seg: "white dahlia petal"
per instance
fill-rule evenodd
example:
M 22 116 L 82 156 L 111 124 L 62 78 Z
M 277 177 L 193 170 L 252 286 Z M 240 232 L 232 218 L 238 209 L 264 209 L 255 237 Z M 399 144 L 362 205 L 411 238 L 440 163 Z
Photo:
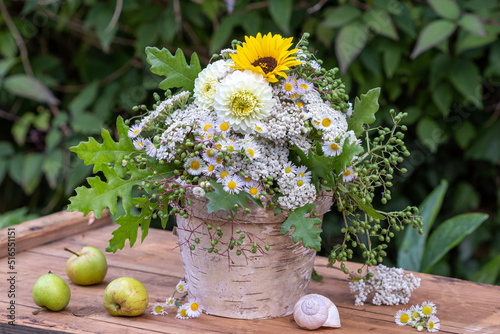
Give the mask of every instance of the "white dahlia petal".
M 216 92 L 216 88 L 219 83 L 219 77 L 225 76 L 226 72 L 233 70 L 228 66 L 228 61 L 220 60 L 208 65 L 204 70 L 200 72 L 198 76 L 195 80 L 194 93 L 195 100 L 195 104 L 202 108 L 212 110 L 213 106 L 214 96 Z

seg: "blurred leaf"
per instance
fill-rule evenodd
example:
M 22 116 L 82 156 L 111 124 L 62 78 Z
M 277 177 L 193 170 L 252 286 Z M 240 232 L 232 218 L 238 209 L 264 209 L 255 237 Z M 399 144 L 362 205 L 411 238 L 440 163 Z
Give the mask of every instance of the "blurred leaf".
M 387 78 L 391 79 L 398 68 L 399 65 L 401 60 L 401 48 L 393 44 L 388 44 L 383 53 L 383 60 L 384 68 Z
M 34 118 L 33 121 L 33 127 L 36 129 L 46 132 L 50 127 L 50 120 L 51 116 L 50 112 L 46 109 L 42 109 Z
M 455 0 L 428 0 L 429 5 L 430 5 L 435 12 L 442 17 L 447 19 L 454 20 L 458 19 L 460 13 L 460 9 L 458 5 Z
M 440 224 L 430 236 L 422 259 L 422 272 L 429 272 L 433 265 L 435 264 L 451 250 L 461 242 L 464 238 L 475 230 L 488 218 L 488 214 L 478 213 L 470 213 L 453 217 Z
M 497 120 L 495 123 L 483 129 L 479 129 L 479 135 L 475 139 L 470 147 L 467 151 L 466 156 L 468 158 L 479 160 L 484 160 L 489 161 L 494 164 L 497 164 L 500 159 L 500 120 Z
M 364 131 L 363 124 L 372 124 L 375 120 L 375 114 L 379 108 L 378 99 L 380 95 L 380 88 L 375 88 L 370 90 L 366 94 L 362 94 L 361 97 L 356 97 L 354 105 L 353 115 L 348 121 L 348 129 L 353 130 L 357 138 Z
M 178 48 L 174 56 L 165 48 L 161 49 L 161 50 L 155 47 L 146 47 L 147 60 L 151 67 L 151 72 L 166 77 L 158 86 L 161 89 L 165 90 L 173 88 L 182 88 L 185 90 L 192 91 L 194 87 L 194 81 L 201 70 L 201 68 L 197 54 L 193 52 L 189 65 L 187 64 L 186 59 L 181 49 Z
M 6 58 L 13 58 L 16 56 L 18 49 L 15 41 L 10 31 L 6 30 L 2 30 L 1 32 L 0 30 L 0 54 L 1 54 Z
M 115 1 L 111 1 L 107 2 L 99 2 L 91 6 L 85 18 L 84 28 L 89 29 L 93 26 L 103 50 L 107 53 L 109 52 L 111 43 L 115 36 L 117 31 L 117 25 L 116 25 L 110 29 L 109 24 L 111 21 L 114 14 L 115 8 Z
M 49 155 L 46 155 L 41 167 L 49 184 L 51 188 L 56 188 L 63 165 L 64 161 L 64 155 L 62 149 L 52 151 Z
M 482 100 L 482 93 L 481 76 L 478 68 L 472 61 L 463 59 L 456 59 L 449 74 L 450 81 L 453 85 L 462 95 L 465 99 L 465 102 L 472 102 L 476 107 L 481 108 L 483 107 Z
M 60 143 L 62 138 L 63 138 L 61 131 L 61 130 L 56 127 L 53 127 L 47 134 L 45 138 L 45 140 L 46 152 L 50 152 L 54 150 L 59 144 Z
M 10 70 L 18 61 L 18 59 L 16 58 L 10 58 L 6 59 L 0 60 L 0 77 L 2 77 L 6 75 Z
M 435 46 L 445 40 L 455 31 L 456 25 L 455 23 L 447 20 L 435 20 L 426 25 L 422 30 L 419 35 L 415 46 L 410 57 L 414 59 L 424 52 Z
M 373 9 L 368 11 L 363 14 L 363 19 L 366 23 L 372 30 L 378 34 L 389 38 L 396 41 L 399 39 L 396 29 L 388 12 L 381 10 Z
M 364 28 L 364 24 L 360 21 L 355 21 L 341 28 L 337 35 L 335 43 L 335 51 L 341 72 L 341 73 L 345 73 L 354 59 L 358 56 L 358 54 L 362 51 L 368 40 L 368 34 Z
M 29 153 L 24 156 L 24 159 L 22 169 L 22 185 L 24 190 L 27 194 L 31 194 L 35 190 L 39 184 L 42 175 L 42 171 L 41 167 L 44 159 L 44 153 Z
M 449 114 L 453 96 L 452 95 L 452 90 L 447 82 L 442 82 L 439 84 L 437 84 L 435 88 L 431 90 L 432 99 L 444 117 L 447 117 Z
M 33 77 L 23 74 L 18 74 L 7 77 L 4 81 L 3 87 L 11 93 L 11 94 L 25 98 L 34 100 L 41 103 L 58 104 L 59 100 L 54 96 L 50 90 L 46 87 L 37 79 Z
M 486 263 L 475 275 L 474 281 L 478 283 L 491 284 L 496 284 L 500 271 L 500 254 L 495 257 Z
M 68 171 L 69 174 L 66 180 L 64 191 L 65 195 L 68 196 L 73 195 L 75 191 L 75 188 L 83 184 L 85 180 L 92 172 L 92 166 L 86 166 L 83 161 L 78 159 L 74 159 Z
M 466 212 L 470 210 L 475 210 L 478 208 L 480 201 L 480 196 L 479 194 L 470 183 L 462 181 L 457 184 L 454 193 L 453 202 L 452 200 L 453 208 L 453 213 L 457 214 Z
M 255 36 L 260 30 L 261 20 L 262 22 L 261 16 L 259 16 L 257 12 L 251 12 L 253 13 L 246 14 L 241 24 L 244 30 L 245 30 L 245 34 L 249 36 Z
M 433 153 L 435 153 L 440 144 L 446 141 L 447 137 L 446 133 L 442 130 L 440 126 L 436 121 L 429 117 L 424 117 L 418 122 L 416 132 L 417 130 L 417 135 L 421 142 Z
M 466 149 L 474 138 L 476 138 L 476 130 L 474 126 L 471 122 L 467 121 L 464 121 L 454 132 L 454 136 L 455 140 L 460 148 L 464 150 Z
M 221 21 L 216 31 L 212 34 L 210 42 L 210 46 L 209 48 L 211 53 L 215 52 L 221 49 L 226 45 L 233 33 L 234 27 L 239 26 L 244 19 L 244 16 L 238 15 L 239 14 L 234 14 L 229 16 L 225 16 Z
M 427 196 L 419 207 L 422 220 L 424 224 L 423 230 L 425 234 L 421 235 L 418 233 L 417 229 L 407 228 L 405 234 L 404 239 L 397 253 L 397 267 L 412 271 L 420 271 L 425 246 L 428 234 L 441 208 L 448 185 L 448 181 L 442 180 L 439 185 Z
M 361 11 L 357 8 L 350 5 L 341 5 L 333 8 L 328 8 L 325 10 L 326 14 L 325 13 L 325 18 L 321 24 L 323 26 L 330 28 L 336 28 L 341 27 L 361 16 Z
M 26 137 L 33 121 L 35 118 L 35 114 L 31 112 L 26 112 L 28 113 L 23 114 L 19 120 L 13 124 L 11 132 L 14 139 L 19 146 L 23 146 L 26 140 Z
M 94 102 L 97 96 L 98 90 L 98 82 L 93 82 L 90 84 L 71 100 L 72 101 L 68 104 L 68 108 L 73 115 L 86 111 L 89 106 Z
M 452 65 L 452 58 L 447 54 L 439 54 L 432 58 L 432 61 L 430 71 L 431 89 L 434 89 L 437 85 L 437 84 L 442 82 L 442 79 L 447 79 Z
M 273 20 L 286 34 L 290 34 L 290 29 L 289 25 L 292 12 L 293 0 L 274 0 L 269 2 L 269 12 Z
M 29 210 L 28 207 L 21 207 L 21 208 L 3 213 L 0 216 L 0 229 L 15 225 L 34 219 L 38 218 L 38 216 L 34 214 L 28 214 Z
M 87 112 L 81 112 L 74 114 L 71 120 L 71 126 L 74 131 L 84 133 L 94 134 L 98 133 L 103 126 L 103 119 L 98 115 Z
M 414 38 L 417 34 L 417 28 L 414 18 L 413 20 L 412 9 L 406 4 L 401 2 L 398 5 L 400 9 L 400 13 L 393 16 L 394 21 L 399 28 L 411 37 Z
M 459 26 L 476 35 L 483 37 L 487 34 L 486 33 L 484 25 L 481 19 L 477 15 L 469 13 L 465 13 L 459 20 L 458 22 Z
M 14 153 L 14 149 L 11 143 L 6 141 L 0 141 L 0 184 L 1 184 L 8 170 L 10 161 L 9 162 L 9 157 Z
M 484 76 L 486 77 L 490 77 L 494 75 L 500 76 L 500 62 L 497 61 L 497 59 L 500 59 L 500 41 L 498 41 L 492 45 L 490 51 L 488 62 L 488 65 L 484 72 Z
M 456 44 L 456 52 L 459 54 L 465 51 L 485 46 L 496 41 L 498 39 L 498 35 L 490 26 L 486 26 L 486 32 L 485 36 L 478 36 L 474 34 L 464 30 L 459 31 Z

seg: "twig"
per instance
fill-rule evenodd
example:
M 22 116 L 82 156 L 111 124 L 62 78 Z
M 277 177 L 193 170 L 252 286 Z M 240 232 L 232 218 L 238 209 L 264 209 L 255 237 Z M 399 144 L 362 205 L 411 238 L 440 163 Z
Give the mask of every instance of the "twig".
M 14 23 L 13 22 L 3 0 L 0 0 L 0 12 L 1 12 L 6 24 L 14 38 L 17 45 L 19 49 L 23 66 L 25 71 L 28 75 L 33 76 L 33 72 L 29 60 L 27 49 L 23 39 Z
M 10 113 L 0 109 L 0 117 L 1 117 L 14 122 L 18 122 L 20 119 L 20 118 Z
M 321 0 L 315 5 L 309 8 L 308 7 L 307 13 L 310 14 L 311 14 L 320 10 L 327 1 L 328 0 Z
M 114 10 L 113 16 L 110 22 L 107 27 L 106 26 L 105 32 L 108 33 L 114 28 L 117 23 L 119 18 L 121 14 L 123 4 L 123 0 L 117 0 L 116 3 L 115 12 Z

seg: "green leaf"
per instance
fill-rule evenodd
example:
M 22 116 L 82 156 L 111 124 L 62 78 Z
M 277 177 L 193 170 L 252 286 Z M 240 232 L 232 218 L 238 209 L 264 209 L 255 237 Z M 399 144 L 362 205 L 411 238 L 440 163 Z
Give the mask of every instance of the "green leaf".
M 433 101 L 440 111 L 446 118 L 449 114 L 453 96 L 452 95 L 452 90 L 447 82 L 442 82 L 436 85 L 434 89 L 431 90 L 431 93 Z
M 290 30 L 290 20 L 292 12 L 293 0 L 274 0 L 269 2 L 269 12 L 273 20 L 285 33 L 289 34 Z
M 490 284 L 496 284 L 500 271 L 500 254 L 495 257 L 489 261 L 475 274 L 474 281 L 479 283 Z
M 317 191 L 319 191 L 319 185 L 320 179 L 327 180 L 329 184 L 334 185 L 334 180 L 332 171 L 334 167 L 335 158 L 327 156 L 321 156 L 314 154 L 310 148 L 307 156 L 298 146 L 294 146 L 295 151 L 300 158 L 300 164 L 306 166 L 310 172 L 311 170 L 312 182 L 315 186 Z
M 462 95 L 466 100 L 466 102 L 470 102 L 480 109 L 483 109 L 482 96 L 482 91 L 481 76 L 477 66 L 473 61 L 462 59 L 456 59 L 449 74 L 449 80 L 453 85 Z
M 384 49 L 383 54 L 383 60 L 384 68 L 387 78 L 391 79 L 398 68 L 401 58 L 401 48 L 391 43 Z
M 166 77 L 159 85 L 159 88 L 165 90 L 173 88 L 182 88 L 185 90 L 192 91 L 194 87 L 194 81 L 201 70 L 201 68 L 197 54 L 193 52 L 189 65 L 187 64 L 186 59 L 181 49 L 178 48 L 174 56 L 165 48 L 161 49 L 161 50 L 155 47 L 146 47 L 147 60 L 151 67 L 151 72 Z
M 335 42 L 335 50 L 341 73 L 345 74 L 350 65 L 363 49 L 368 41 L 369 37 L 362 21 L 357 20 L 345 26 L 343 26 L 337 35 Z
M 238 194 L 230 194 L 223 190 L 223 186 L 219 183 L 212 179 L 210 179 L 210 183 L 214 190 L 213 192 L 209 192 L 204 195 L 210 201 L 207 205 L 208 213 L 216 212 L 222 210 L 229 212 L 232 212 L 234 216 L 236 213 L 235 205 L 238 205 L 245 209 L 248 208 L 247 199 L 249 199 L 261 207 L 263 207 L 261 203 L 246 192 L 241 190 Z
M 481 132 L 474 141 L 471 146 L 468 150 L 466 154 L 466 158 L 471 158 L 477 160 L 482 160 L 489 161 L 493 164 L 497 164 L 500 159 L 500 120 L 499 120 L 485 128 L 477 129 Z
M 357 18 L 361 16 L 361 12 L 358 8 L 348 5 L 341 5 L 332 9 L 328 8 L 326 13 L 325 18 L 321 24 L 323 26 L 329 28 L 337 28 L 343 26 Z
M 42 103 L 54 104 L 58 104 L 60 102 L 45 85 L 39 80 L 33 77 L 23 74 L 18 74 L 7 77 L 4 81 L 3 87 L 12 94 L 18 96 L 36 101 Z
M 462 28 L 478 36 L 484 37 L 486 35 L 486 31 L 482 20 L 477 15 L 469 13 L 465 13 L 459 20 L 458 23 Z
M 456 246 L 468 235 L 478 228 L 488 217 L 488 215 L 483 213 L 470 213 L 468 214 L 463 214 L 449 219 L 439 225 L 429 238 L 422 260 L 422 271 L 428 273 L 434 265 L 442 259 L 450 250 Z
M 158 207 L 158 203 L 148 203 L 148 198 L 134 198 L 131 202 L 135 205 L 139 205 L 141 209 L 141 212 L 139 216 L 132 215 L 131 213 L 128 213 L 124 216 L 119 217 L 115 222 L 119 225 L 121 225 L 112 232 L 113 236 L 109 241 L 109 245 L 107 246 L 106 251 L 115 253 L 119 249 L 123 249 L 125 245 L 125 242 L 128 238 L 130 247 L 134 245 L 137 239 L 138 230 L 140 226 L 142 232 L 141 241 L 142 242 L 148 234 L 152 214 Z
M 19 224 L 24 222 L 30 220 L 38 218 L 38 216 L 34 214 L 29 214 L 28 207 L 22 207 L 15 210 L 5 212 L 0 215 L 0 229 Z
M 19 146 L 23 146 L 26 140 L 26 137 L 30 127 L 33 122 L 35 118 L 35 114 L 31 112 L 25 112 L 18 121 L 13 124 L 11 131 L 12 131 L 12 135 L 14 139 Z
M 464 150 L 468 147 L 472 140 L 473 140 L 477 137 L 476 132 L 476 130 L 474 126 L 471 122 L 467 121 L 464 121 L 454 132 L 454 137 L 456 142 L 461 149 Z
M 9 59 L 0 60 L 0 77 L 2 77 L 6 75 L 10 70 L 18 61 L 18 59 L 16 58 L 7 58 Z
M 491 26 L 486 26 L 486 30 L 487 32 L 485 36 L 478 36 L 467 31 L 463 30 L 459 31 L 456 43 L 455 49 L 458 55 L 459 54 L 465 51 L 485 46 L 494 42 L 497 41 L 497 33 L 491 31 L 494 30 L 489 27 Z M 486 72 L 484 76 L 487 76 Z
M 444 142 L 448 139 L 447 135 L 436 121 L 429 117 L 424 117 L 418 122 L 416 130 L 417 131 L 417 135 L 420 140 L 432 153 L 436 152 L 440 144 Z
M 293 226 L 292 239 L 295 244 L 301 240 L 302 240 L 302 246 L 320 251 L 321 247 L 321 239 L 320 235 L 323 229 L 314 227 L 323 223 L 319 218 L 308 218 L 304 216 L 311 212 L 317 205 L 313 203 L 309 203 L 290 212 L 290 214 L 287 219 L 283 223 L 281 229 L 281 235 L 287 234 Z
M 376 9 L 372 9 L 364 13 L 363 19 L 370 28 L 372 30 L 376 33 L 380 35 L 384 36 L 396 41 L 399 39 L 396 29 L 390 15 L 387 11 L 383 10 Z
M 460 13 L 460 9 L 456 1 L 452 0 L 428 0 L 428 2 L 434 11 L 435 12 L 442 17 L 447 19 L 454 20 L 458 19 Z
M 355 200 L 359 208 L 367 214 L 375 219 L 384 220 L 386 217 L 376 211 L 370 203 L 363 203 L 361 199 L 356 195 L 352 193 L 348 194 Z
M 400 12 L 394 15 L 393 14 L 394 21 L 398 27 L 413 39 L 416 35 L 416 20 L 413 19 L 414 15 L 412 12 L 412 7 L 411 7 L 403 2 L 398 3 Z
M 71 101 L 68 105 L 68 108 L 72 114 L 78 114 L 85 111 L 95 100 L 98 94 L 98 82 L 94 82 L 90 84 L 75 97 Z
M 431 22 L 425 26 L 422 30 L 419 35 L 415 46 L 412 52 L 411 57 L 413 59 L 433 47 L 445 40 L 455 31 L 456 23 L 446 20 L 439 19 Z
M 119 136 L 119 141 L 115 143 L 110 134 L 106 129 L 102 129 L 101 134 L 103 140 L 102 144 L 98 143 L 94 138 L 90 137 L 87 142 L 82 142 L 78 145 L 70 148 L 70 151 L 77 153 L 78 157 L 84 161 L 85 165 L 94 165 L 93 172 L 95 173 L 101 170 L 103 164 L 112 163 L 120 167 L 124 156 L 136 151 L 132 141 L 127 134 L 128 128 L 124 123 L 124 122 L 120 115 L 117 119 L 117 128 Z
M 224 47 L 228 42 L 232 35 L 234 28 L 242 23 L 245 18 L 244 16 L 236 14 L 231 15 L 223 17 L 215 32 L 213 34 L 210 41 L 210 46 L 209 48 L 211 53 L 216 52 Z
M 25 154 L 24 158 L 22 170 L 22 185 L 24 190 L 28 195 L 32 193 L 38 187 L 42 175 L 42 171 L 41 167 L 44 159 L 44 153 L 30 153 L 26 155 Z
M 403 241 L 397 252 L 397 266 L 406 270 L 415 271 L 420 271 L 427 236 L 441 208 L 448 185 L 447 181 L 442 180 L 438 187 L 437 187 L 427 196 L 419 207 L 422 220 L 425 223 L 423 228 L 424 232 L 422 236 L 418 233 L 417 229 L 407 228 L 405 234 Z
M 41 167 L 50 186 L 53 190 L 57 187 L 60 174 L 64 164 L 64 154 L 61 148 L 53 151 L 49 154 L 45 156 L 45 158 Z
M 354 156 L 360 155 L 364 150 L 360 145 L 355 142 L 351 143 L 347 140 L 345 140 L 342 149 L 342 153 L 338 156 L 333 158 L 334 162 L 333 167 L 337 175 L 342 172 L 346 171 L 346 166 L 350 164 Z
M 372 124 L 376 120 L 375 115 L 379 108 L 378 100 L 380 93 L 380 88 L 376 88 L 369 90 L 366 94 L 362 94 L 360 98 L 356 97 L 354 105 L 353 115 L 348 121 L 348 129 L 353 130 L 357 138 L 364 130 L 363 124 Z

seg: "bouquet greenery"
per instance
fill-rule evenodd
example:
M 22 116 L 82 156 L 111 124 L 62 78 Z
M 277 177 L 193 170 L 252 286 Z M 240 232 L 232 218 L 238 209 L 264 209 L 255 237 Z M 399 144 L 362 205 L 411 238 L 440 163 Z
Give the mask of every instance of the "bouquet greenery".
M 106 250 L 114 252 L 123 248 L 128 238 L 131 247 L 136 242 L 139 226 L 142 232 L 141 241 L 147 236 L 152 218 L 160 218 L 165 229 L 168 216 L 174 214 L 189 218 L 193 206 L 202 198 L 208 199 L 208 214 L 224 210 L 231 223 L 238 224 L 236 217 L 237 209 L 250 213 L 249 201 L 278 213 L 283 212 L 288 215 L 281 228 L 282 235 L 292 231 L 293 240 L 316 250 L 321 248 L 321 220 L 315 217 L 314 202 L 318 196 L 331 196 L 344 221 L 341 230 L 345 239 L 331 251 L 330 260 L 342 262 L 352 258 L 354 248 L 360 248 L 368 266 L 381 262 L 393 233 L 409 225 L 421 229 L 423 224 L 414 206 L 400 211 L 386 213 L 371 206 L 377 192 L 383 192 L 380 201 L 384 204 L 391 199 L 391 180 L 395 171 L 405 172 L 399 165 L 409 153 L 403 141 L 405 126 L 400 124 L 405 114 L 390 111 L 393 124 L 391 128 L 370 128 L 378 108 L 379 89 L 373 89 L 351 103 L 340 78 L 336 78 L 337 68 L 327 70 L 309 49 L 306 32 L 292 50 L 292 38 L 260 33 L 255 37 L 245 37 L 245 42 L 233 41 L 232 47 L 214 55 L 210 64 L 202 70 L 197 55 L 192 54 L 189 65 L 180 49 L 173 55 L 167 49 L 145 48 L 152 72 L 166 77 L 158 86 L 164 91 L 165 98 L 154 92 L 156 103 L 149 109 L 143 105 L 132 108 L 138 115 L 129 120 L 117 119 L 118 142 L 114 141 L 108 131 L 102 130 L 102 144 L 92 138 L 70 149 L 89 165 L 93 163 L 95 176 L 87 179 L 89 187 L 79 187 L 68 208 L 100 216 L 106 207 L 115 215 L 120 198 L 125 213 L 116 220 L 118 225 Z M 220 235 L 214 232 L 211 252 L 242 252 L 235 243 L 218 243 Z M 268 245 L 254 245 L 252 252 L 270 252 Z M 190 249 L 196 249 L 197 238 L 194 232 Z M 207 224 L 199 228 L 212 228 Z

